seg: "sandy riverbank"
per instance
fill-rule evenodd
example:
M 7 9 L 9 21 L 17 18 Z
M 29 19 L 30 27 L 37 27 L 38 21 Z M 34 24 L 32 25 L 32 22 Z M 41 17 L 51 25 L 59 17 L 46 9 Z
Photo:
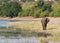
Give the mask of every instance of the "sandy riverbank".
M 41 18 L 35 18 L 31 16 L 27 16 L 29 17 L 16 17 L 12 18 L 6 17 L 0 17 L 0 20 L 41 20 Z M 60 17 L 47 17 L 50 19 L 60 19 Z
M 28 17 L 16 17 L 12 18 L 6 17 L 0 17 L 0 20 L 40 20 L 42 18 L 35 18 L 30 16 Z M 49 18 L 51 18 L 50 16 Z
M 36 18 L 30 17 L 16 17 L 12 18 L 6 17 L 0 17 L 0 20 L 32 20 Z

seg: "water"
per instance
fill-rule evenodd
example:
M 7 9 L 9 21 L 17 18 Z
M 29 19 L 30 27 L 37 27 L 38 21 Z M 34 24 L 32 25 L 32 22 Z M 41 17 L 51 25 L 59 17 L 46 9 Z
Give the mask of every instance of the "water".
M 11 36 L 11 38 L 7 38 L 2 36 L 0 36 L 0 43 L 40 43 L 40 41 L 39 41 L 34 37 L 23 37 L 15 38 L 17 37 L 12 38 Z
M 7 22 L 28 22 L 32 20 L 0 20 L 0 27 L 12 26 L 7 24 L 5 23 Z
M 32 20 L 0 20 L 0 27 L 12 26 L 7 24 L 5 23 L 7 22 L 28 22 Z
M 7 22 L 24 22 L 33 21 L 31 20 L 0 20 L 0 23 Z

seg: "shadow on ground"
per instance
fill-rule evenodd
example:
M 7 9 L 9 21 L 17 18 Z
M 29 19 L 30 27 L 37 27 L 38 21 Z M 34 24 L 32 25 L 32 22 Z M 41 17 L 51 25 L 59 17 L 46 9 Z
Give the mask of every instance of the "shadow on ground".
M 39 32 L 37 33 L 38 37 L 44 37 L 53 36 L 51 33 Z

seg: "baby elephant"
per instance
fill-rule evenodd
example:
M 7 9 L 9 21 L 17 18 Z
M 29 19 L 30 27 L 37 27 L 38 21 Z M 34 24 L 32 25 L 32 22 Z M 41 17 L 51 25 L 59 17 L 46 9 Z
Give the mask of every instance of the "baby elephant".
M 46 30 L 47 24 L 49 21 L 50 20 L 46 17 L 45 17 L 41 19 L 41 23 L 42 23 L 43 30 Z

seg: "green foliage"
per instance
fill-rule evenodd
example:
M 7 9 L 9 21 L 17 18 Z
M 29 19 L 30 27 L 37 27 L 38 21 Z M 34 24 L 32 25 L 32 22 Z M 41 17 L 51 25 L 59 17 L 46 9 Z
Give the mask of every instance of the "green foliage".
M 0 7 L 0 16 L 3 16 L 14 17 L 18 16 L 18 12 L 22 10 L 21 6 L 17 3 L 15 2 L 11 2 L 9 3 L 5 3 L 1 6 Z
M 43 11 L 48 10 L 50 13 L 52 11 L 51 4 L 49 3 L 45 4 L 44 5 L 42 8 Z
M 18 16 L 22 16 L 20 17 L 25 16 L 29 16 L 29 10 L 28 9 L 26 10 L 22 10 L 22 11 L 18 13 Z
M 44 15 L 50 16 L 49 15 L 50 12 L 47 10 L 43 12 L 40 14 L 40 17 L 44 17 Z
M 26 5 L 28 5 L 28 6 L 24 6 L 27 7 L 27 9 L 25 8 L 23 9 L 23 11 L 19 12 L 19 14 L 18 14 L 19 16 L 33 16 L 33 17 L 42 17 L 47 14 L 49 16 L 49 13 L 52 11 L 52 8 L 51 8 L 51 3 L 49 2 L 49 3 L 45 4 L 45 2 L 43 0 L 38 0 L 37 2 L 28 4 L 25 3 Z M 33 4 L 33 5 L 32 4 Z M 30 6 L 29 6 L 30 5 Z M 31 6 L 32 5 L 32 6 Z
M 6 16 L 13 16 L 11 17 L 16 16 L 18 16 L 18 12 L 21 11 L 21 7 L 17 4 L 19 3 L 13 2 L 9 3 L 10 4 L 9 7 L 10 5 L 9 9 L 10 7 L 9 12 L 11 13 Z
M 32 2 L 35 0 L 28 0 L 30 1 L 27 0 L 25 3 L 25 0 L 21 0 L 24 2 L 19 3 L 15 1 L 13 2 L 12 2 L 9 0 L 0 0 L 0 16 L 7 17 L 13 17 L 20 16 L 18 17 L 28 16 L 39 17 L 43 17 L 44 15 L 56 17 L 60 17 L 60 2 L 57 1 L 52 3 L 57 3 L 56 6 L 56 7 L 51 3 L 53 2 L 44 2 L 44 0 L 39 0 L 35 2 Z M 53 6 L 53 7 L 52 8 L 52 6 Z
M 40 8 L 44 5 L 44 1 L 42 0 L 38 0 L 37 3 L 37 7 L 41 7 Z
M 40 15 L 42 12 L 42 10 L 40 9 L 38 10 L 34 13 L 34 17 L 40 17 Z
M 51 16 L 58 17 L 60 17 L 60 3 L 57 3 L 56 8 L 53 8 L 53 10 L 51 14 Z

